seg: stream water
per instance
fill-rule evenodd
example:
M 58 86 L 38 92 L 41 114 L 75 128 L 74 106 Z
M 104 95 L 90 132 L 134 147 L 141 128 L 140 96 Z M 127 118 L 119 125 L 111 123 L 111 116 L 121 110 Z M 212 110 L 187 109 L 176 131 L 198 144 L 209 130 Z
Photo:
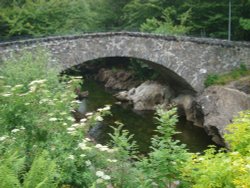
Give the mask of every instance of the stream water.
M 109 142 L 110 138 L 108 134 L 114 132 L 110 126 L 115 126 L 114 122 L 117 121 L 121 122 L 125 125 L 124 128 L 128 130 L 132 134 L 134 134 L 134 138 L 138 145 L 141 153 L 148 153 L 150 144 L 150 139 L 155 133 L 156 124 L 153 111 L 135 111 L 128 105 L 114 104 L 118 101 L 113 97 L 112 92 L 106 90 L 103 85 L 91 79 L 84 80 L 83 90 L 89 90 L 89 96 L 83 100 L 80 106 L 79 111 L 84 112 L 89 112 L 94 111 L 102 107 L 107 104 L 112 105 L 111 110 L 113 116 L 106 117 L 102 123 L 103 124 L 98 124 L 91 129 L 89 133 L 98 142 L 102 144 L 106 144 Z M 176 130 L 182 133 L 175 135 L 175 138 L 186 144 L 189 151 L 194 152 L 202 152 L 209 145 L 215 144 L 211 140 L 211 138 L 207 135 L 203 129 L 195 126 L 190 122 L 187 121 L 183 118 L 179 118 L 179 122 L 176 126 Z

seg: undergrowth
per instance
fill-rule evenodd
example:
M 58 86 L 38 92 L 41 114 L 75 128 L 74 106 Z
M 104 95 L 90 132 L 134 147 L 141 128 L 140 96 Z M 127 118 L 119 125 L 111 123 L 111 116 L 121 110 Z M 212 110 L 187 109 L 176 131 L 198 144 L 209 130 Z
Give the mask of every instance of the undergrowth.
M 230 82 L 238 79 L 245 76 L 249 76 L 250 74 L 250 70 L 248 70 L 246 66 L 243 64 L 241 64 L 239 68 L 235 69 L 228 73 L 219 75 L 220 74 L 209 74 L 204 83 L 206 87 L 213 85 L 224 85 L 229 83 Z

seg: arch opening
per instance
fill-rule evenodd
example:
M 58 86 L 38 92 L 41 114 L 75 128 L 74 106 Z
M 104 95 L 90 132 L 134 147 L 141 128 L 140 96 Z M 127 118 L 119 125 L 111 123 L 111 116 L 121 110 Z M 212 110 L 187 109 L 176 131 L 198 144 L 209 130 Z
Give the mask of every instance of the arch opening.
M 121 70 L 130 71 L 134 72 L 136 79 L 140 79 L 142 81 L 150 80 L 154 80 L 158 81 L 163 84 L 167 84 L 178 94 L 184 94 L 195 95 L 196 93 L 195 89 L 183 78 L 173 71 L 168 68 L 164 67 L 164 66 L 154 62 L 138 58 L 130 57 L 117 57 L 104 57 L 86 61 L 68 68 L 63 72 L 73 74 L 77 72 L 85 76 L 97 75 L 101 68 L 102 69 Z

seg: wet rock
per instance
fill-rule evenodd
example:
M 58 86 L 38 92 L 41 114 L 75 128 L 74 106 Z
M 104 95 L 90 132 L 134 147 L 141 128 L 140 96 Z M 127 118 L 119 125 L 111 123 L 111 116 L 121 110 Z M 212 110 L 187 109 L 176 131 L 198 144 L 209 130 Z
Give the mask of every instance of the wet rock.
M 186 117 L 186 119 L 189 121 L 194 121 L 195 117 L 194 112 L 194 108 L 193 110 L 194 106 L 195 100 L 194 96 L 190 95 L 186 95 L 182 94 L 180 95 L 175 98 L 171 100 L 171 103 L 175 104 L 182 113 L 181 115 L 187 116 Z
M 135 110 L 154 110 L 157 105 L 161 104 L 165 105 L 169 104 L 171 98 L 173 98 L 174 94 L 173 90 L 168 86 L 166 85 L 159 84 L 158 82 L 152 81 L 146 81 L 136 88 L 133 88 L 128 91 L 124 91 L 120 92 L 114 96 L 119 100 L 125 101 L 129 101 L 134 104 L 133 105 Z
M 221 145 L 225 145 L 223 138 L 223 136 L 226 132 L 226 126 L 232 122 L 233 117 L 237 115 L 241 111 L 245 110 L 250 109 L 250 96 L 238 90 L 221 86 L 213 86 L 208 88 L 197 98 L 197 102 L 200 106 L 202 112 L 204 116 L 204 123 L 203 125 L 208 134 L 213 136 L 213 140 L 217 143 Z

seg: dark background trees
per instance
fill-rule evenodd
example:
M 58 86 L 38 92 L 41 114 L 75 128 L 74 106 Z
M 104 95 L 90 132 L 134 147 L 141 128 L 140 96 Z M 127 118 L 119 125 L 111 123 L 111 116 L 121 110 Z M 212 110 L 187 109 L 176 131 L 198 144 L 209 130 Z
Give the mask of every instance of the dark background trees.
M 22 0 L 0 0 L 0 35 L 2 39 L 19 36 L 43 36 L 50 35 L 73 34 L 88 32 L 109 31 L 119 31 L 123 30 L 134 31 L 153 32 L 165 34 L 175 34 L 188 35 L 200 37 L 211 37 L 227 39 L 228 35 L 228 6 L 229 0 L 223 0 L 219 1 L 213 0 L 188 0 L 184 1 L 178 0 L 122 0 L 120 1 L 112 0 Z M 250 40 L 250 0 L 231 0 L 232 4 L 232 40 Z

